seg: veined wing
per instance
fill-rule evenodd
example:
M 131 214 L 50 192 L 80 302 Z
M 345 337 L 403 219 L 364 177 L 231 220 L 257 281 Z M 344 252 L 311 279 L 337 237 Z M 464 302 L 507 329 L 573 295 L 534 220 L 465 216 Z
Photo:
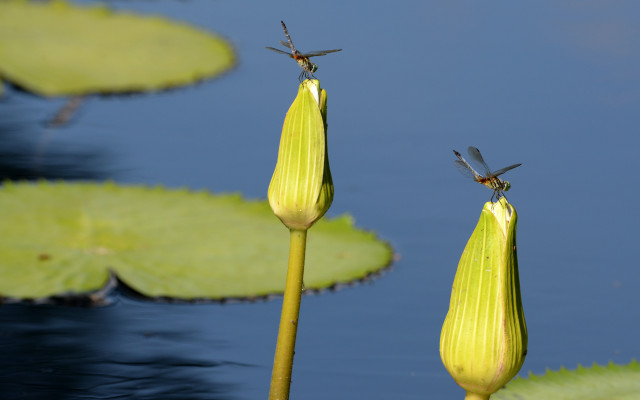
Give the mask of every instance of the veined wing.
M 341 51 L 343 49 L 332 49 L 333 50 L 312 51 L 314 52 L 303 53 L 302 56 L 309 58 L 309 57 L 322 56 L 327 54 Z
M 476 180 L 481 177 L 466 160 L 462 157 L 460 153 L 454 150 L 453 149 L 454 154 L 460 159 L 458 160 L 454 160 L 455 165 L 462 174 L 472 179 Z
M 491 174 L 496 177 L 505 173 L 506 172 L 519 166 L 523 164 L 519 163 L 517 164 L 511 165 L 507 167 L 501 169 Z
M 458 160 L 454 160 L 454 162 L 459 171 L 465 176 L 471 179 L 476 180 L 480 177 L 469 165 L 462 162 Z
M 479 150 L 476 147 L 470 146 L 468 148 L 468 153 L 471 159 L 479 168 L 482 174 L 486 177 L 492 175 L 491 171 L 489 167 L 484 160 Z
M 278 53 L 284 54 L 288 56 L 293 58 L 292 53 L 283 51 L 282 50 L 271 47 L 264 47 L 267 49 L 274 51 Z
M 294 49 L 292 44 L 291 46 L 289 43 L 283 41 L 279 41 L 280 44 L 285 47 L 291 51 L 295 51 L 295 47 Z

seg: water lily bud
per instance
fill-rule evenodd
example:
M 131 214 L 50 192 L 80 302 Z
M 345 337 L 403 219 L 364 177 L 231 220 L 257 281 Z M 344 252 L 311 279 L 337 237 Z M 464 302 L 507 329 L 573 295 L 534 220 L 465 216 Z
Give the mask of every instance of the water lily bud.
M 326 133 L 326 105 L 327 99 L 326 90 L 320 89 L 319 80 L 306 80 L 300 84 L 297 96 L 286 115 L 282 132 L 277 163 L 268 191 L 268 199 L 273 212 L 288 228 L 305 230 L 326 213 L 332 203 L 334 191 L 328 160 Z
M 449 310 L 442 329 L 440 343 L 440 352 L 443 363 L 456 382 L 467 391 L 467 399 L 487 399 L 517 374 L 523 364 L 527 347 L 527 332 L 521 300 L 516 247 L 517 213 L 504 197 L 497 203 L 489 202 L 485 204 L 478 223 L 462 254 L 454 280 Z

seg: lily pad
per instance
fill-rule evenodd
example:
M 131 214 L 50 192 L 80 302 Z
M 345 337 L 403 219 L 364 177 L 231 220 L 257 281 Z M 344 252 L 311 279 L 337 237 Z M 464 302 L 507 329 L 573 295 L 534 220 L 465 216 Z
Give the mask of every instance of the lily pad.
M 122 12 L 113 12 L 103 6 L 78 7 L 64 1 L 32 2 L 7 0 L 0 2 L 0 76 L 16 85 L 38 94 L 46 96 L 77 95 L 92 93 L 113 93 L 158 90 L 189 84 L 199 80 L 220 74 L 233 66 L 234 56 L 231 46 L 223 39 L 203 30 L 183 24 L 176 23 L 160 17 L 148 17 Z
M 215 195 L 205 192 L 107 184 L 74 184 L 40 182 L 35 183 L 5 183 L 0 192 L 0 297 L 34 299 L 57 295 L 84 293 L 98 290 L 110 281 L 110 272 L 132 289 L 146 296 L 185 299 L 217 299 L 261 296 L 283 292 L 288 258 L 289 232 L 273 214 L 266 201 L 245 201 L 238 195 Z M 375 238 L 374 234 L 353 228 L 351 217 L 343 216 L 335 219 L 319 221 L 309 232 L 304 284 L 307 289 L 321 289 L 363 278 L 387 266 L 391 262 L 392 252 L 389 246 Z
M 563 368 L 558 371 L 548 371 L 543 375 L 536 375 L 532 374 L 527 378 L 518 378 L 507 384 L 506 388 L 502 389 L 490 397 L 494 400 L 604 400 L 640 400 L 640 365 L 636 360 L 626 365 L 618 365 L 610 363 L 604 367 L 596 364 L 588 368 L 580 366 L 575 370 L 568 370 Z

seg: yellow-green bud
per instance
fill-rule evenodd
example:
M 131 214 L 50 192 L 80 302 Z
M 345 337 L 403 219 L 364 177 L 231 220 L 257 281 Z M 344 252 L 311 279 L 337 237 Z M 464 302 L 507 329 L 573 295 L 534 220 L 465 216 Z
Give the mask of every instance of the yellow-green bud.
M 460 260 L 453 284 L 450 307 L 441 332 L 440 352 L 443 363 L 456 382 L 467 391 L 467 399 L 487 399 L 517 374 L 523 364 L 527 347 L 527 332 L 521 300 L 516 249 L 516 235 L 517 213 L 504 197 L 497 203 L 485 203 L 477 226 L 468 242 Z
M 328 160 L 326 133 L 326 107 L 327 99 L 326 90 L 320 89 L 319 80 L 305 80 L 299 87 L 298 93 L 285 118 L 281 138 L 277 163 L 268 191 L 268 199 L 273 212 L 288 228 L 305 230 L 326 213 L 332 203 L 334 191 Z

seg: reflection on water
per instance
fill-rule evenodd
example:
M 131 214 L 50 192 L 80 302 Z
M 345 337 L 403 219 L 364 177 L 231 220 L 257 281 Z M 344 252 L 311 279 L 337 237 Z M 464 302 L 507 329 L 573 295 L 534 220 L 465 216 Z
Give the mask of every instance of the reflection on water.
M 110 160 L 105 150 L 64 147 L 48 143 L 47 136 L 48 130 L 38 123 L 33 121 L 33 115 L 25 109 L 20 109 L 8 100 L 2 100 L 0 104 L 0 180 L 7 180 L 64 179 L 71 180 L 104 179 L 108 177 L 107 165 Z
M 0 304 L 0 399 L 7 399 L 147 399 L 162 400 L 235 399 L 231 392 L 238 388 L 233 384 L 221 382 L 219 377 L 227 368 L 241 369 L 249 366 L 228 361 L 216 361 L 201 348 L 215 348 L 219 345 L 180 324 L 159 311 L 158 305 L 137 303 L 133 313 L 117 299 L 110 307 L 75 307 L 56 305 Z M 48 141 L 54 131 L 46 128 L 30 110 L 23 109 L 4 97 L 0 102 L 0 180 L 34 180 L 38 179 L 99 180 L 111 177 L 114 161 L 105 149 L 88 149 L 82 146 L 53 144 Z M 66 305 L 87 305 L 81 302 Z
M 83 308 L 52 306 L 7 305 L 0 307 L 0 386 L 3 399 L 63 399 L 67 400 L 93 398 L 104 399 L 232 399 L 233 384 L 213 381 L 226 366 L 244 367 L 236 364 L 226 362 L 206 361 L 184 351 L 184 343 L 192 340 L 188 334 L 182 334 L 179 326 L 168 327 L 166 332 L 154 330 L 142 319 L 118 320 L 123 313 L 123 307 Z
M 403 255 L 393 272 L 371 285 L 303 299 L 292 396 L 309 400 L 357 397 L 373 400 L 455 399 L 462 395 L 439 361 L 438 342 L 457 262 L 487 196 L 486 189 L 462 183 L 451 162 L 451 149 L 472 144 L 492 149 L 492 163 L 524 162 L 509 197 L 519 210 L 520 278 L 529 331 L 529 353 L 521 374 L 612 360 L 622 363 L 639 356 L 640 311 L 620 304 L 637 304 L 640 276 L 637 267 L 638 181 L 635 160 L 639 144 L 640 74 L 640 37 L 637 26 L 640 2 L 500 2 L 489 8 L 478 2 L 410 2 L 403 8 L 390 1 L 367 3 L 368 7 L 336 6 L 334 2 L 253 2 L 249 14 L 244 2 L 116 2 L 115 7 L 172 16 L 222 33 L 238 45 L 239 68 L 222 79 L 170 93 L 140 97 L 135 100 L 102 102 L 59 132 L 57 139 L 106 137 L 118 144 L 117 159 L 107 165 L 123 171 L 121 181 L 237 192 L 253 197 L 264 197 L 275 160 L 283 116 L 297 87 L 297 65 L 287 66 L 264 50 L 279 19 L 285 19 L 306 44 L 336 43 L 345 49 L 340 57 L 323 59 L 321 83 L 329 90 L 330 146 L 336 190 L 332 213 L 351 212 L 360 227 L 377 231 Z M 233 392 L 243 399 L 265 398 L 280 312 L 277 302 L 226 307 L 118 304 L 100 309 L 73 309 L 16 305 L 0 306 L 0 398 L 40 398 L 105 397 L 106 388 L 122 390 L 118 398 L 136 398 L 135 383 L 108 381 L 127 374 L 145 388 L 174 378 L 173 387 L 200 379 L 214 399 L 229 387 L 211 381 L 242 383 Z M 42 123 L 58 110 L 51 109 L 43 115 L 17 110 L 15 118 L 32 122 L 24 136 L 14 126 L 0 131 L 0 171 L 13 167 L 12 176 L 99 177 L 101 168 L 85 149 L 54 159 L 50 143 L 39 153 Z M 256 364 L 254 368 L 190 364 L 224 358 Z M 44 396 L 43 383 L 69 386 L 54 396 Z M 12 117 L 1 97 L 0 126 Z M 217 349 L 210 336 L 229 341 Z M 410 57 L 389 57 L 390 49 Z M 70 364 L 69 374 L 54 375 Z M 173 367 L 181 359 L 186 368 Z

